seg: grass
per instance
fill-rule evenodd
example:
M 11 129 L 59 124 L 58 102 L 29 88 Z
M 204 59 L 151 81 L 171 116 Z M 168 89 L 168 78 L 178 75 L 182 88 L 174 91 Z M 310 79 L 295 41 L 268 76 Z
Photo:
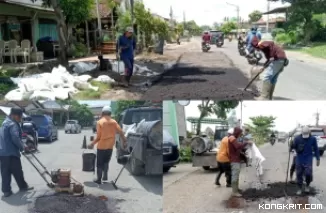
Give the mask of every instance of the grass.
M 297 51 L 311 55 L 311 56 L 321 58 L 326 59 L 326 42 L 315 42 L 317 43 L 313 43 L 311 47 L 306 47 L 300 48 L 294 51 Z
M 94 81 L 90 81 L 91 85 L 99 88 L 98 92 L 91 89 L 83 90 L 78 93 L 73 97 L 76 99 L 81 100 L 96 99 L 100 99 L 102 94 L 111 88 L 111 85 L 107 83 L 100 82 Z

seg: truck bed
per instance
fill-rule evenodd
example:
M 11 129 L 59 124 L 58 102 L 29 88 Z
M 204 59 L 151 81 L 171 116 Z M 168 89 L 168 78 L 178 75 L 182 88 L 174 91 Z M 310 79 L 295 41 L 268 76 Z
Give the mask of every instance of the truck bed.
M 198 154 L 193 155 L 192 158 L 193 167 L 211 167 L 215 168 L 217 167 L 217 163 L 216 158 L 217 153 L 216 151 L 212 151 L 210 152 L 206 152 L 202 154 L 198 155 Z

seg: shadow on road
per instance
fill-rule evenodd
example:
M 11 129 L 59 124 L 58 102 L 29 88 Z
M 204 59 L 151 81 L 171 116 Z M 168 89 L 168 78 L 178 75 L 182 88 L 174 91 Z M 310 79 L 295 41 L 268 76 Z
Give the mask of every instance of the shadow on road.
M 30 199 L 29 201 L 29 197 L 33 197 L 33 193 L 34 194 L 36 193 L 21 192 L 17 192 L 19 193 L 14 194 L 11 196 L 6 198 L 4 197 L 1 198 L 2 201 L 12 206 L 21 206 L 28 205 L 32 203 L 33 203 Z

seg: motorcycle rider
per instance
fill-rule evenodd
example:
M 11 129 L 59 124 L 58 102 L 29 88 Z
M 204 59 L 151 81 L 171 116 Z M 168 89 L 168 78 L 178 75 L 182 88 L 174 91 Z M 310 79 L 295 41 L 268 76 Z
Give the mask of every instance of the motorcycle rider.
M 274 133 L 275 132 L 272 132 L 270 138 L 272 144 L 274 144 L 276 139 L 276 137 Z
M 250 32 L 249 32 L 247 37 L 246 40 L 247 47 L 246 49 L 246 53 L 247 57 L 250 57 L 252 53 L 254 50 L 253 45 L 252 47 L 251 43 L 254 38 L 257 38 L 259 42 L 260 40 L 261 42 L 261 36 L 260 32 L 257 32 L 257 27 L 252 27 Z
M 205 44 L 206 46 L 206 43 L 210 43 L 211 39 L 211 36 L 208 31 L 205 31 L 202 37 L 202 48 Z
M 35 123 L 32 119 L 31 117 L 27 117 L 25 118 L 24 119 L 22 124 L 22 128 L 24 132 L 32 136 L 34 140 L 34 141 L 36 145 L 38 140 L 37 137 L 37 127 Z M 37 150 L 37 146 L 35 146 L 36 151 Z

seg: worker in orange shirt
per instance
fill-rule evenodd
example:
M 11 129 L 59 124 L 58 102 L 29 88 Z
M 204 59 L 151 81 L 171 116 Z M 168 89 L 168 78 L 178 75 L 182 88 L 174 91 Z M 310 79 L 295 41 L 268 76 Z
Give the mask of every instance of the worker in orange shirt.
M 97 123 L 97 134 L 96 139 L 87 147 L 91 149 L 97 144 L 97 178 L 94 182 L 98 184 L 102 184 L 102 180 L 107 182 L 108 178 L 109 163 L 111 159 L 114 145 L 115 145 L 115 136 L 118 132 L 121 138 L 122 138 L 123 146 L 126 147 L 126 138 L 120 126 L 115 120 L 111 118 L 111 107 L 105 106 L 102 110 L 102 115 L 101 119 Z
M 219 171 L 216 178 L 215 184 L 219 186 L 221 185 L 219 181 L 223 173 L 225 173 L 226 181 L 227 182 L 226 187 L 231 187 L 231 167 L 229 157 L 229 150 L 228 145 L 229 141 L 229 137 L 232 137 L 234 128 L 232 128 L 228 130 L 228 135 L 223 138 L 220 145 L 219 150 L 218 149 L 216 160 L 217 158 L 218 167 Z

